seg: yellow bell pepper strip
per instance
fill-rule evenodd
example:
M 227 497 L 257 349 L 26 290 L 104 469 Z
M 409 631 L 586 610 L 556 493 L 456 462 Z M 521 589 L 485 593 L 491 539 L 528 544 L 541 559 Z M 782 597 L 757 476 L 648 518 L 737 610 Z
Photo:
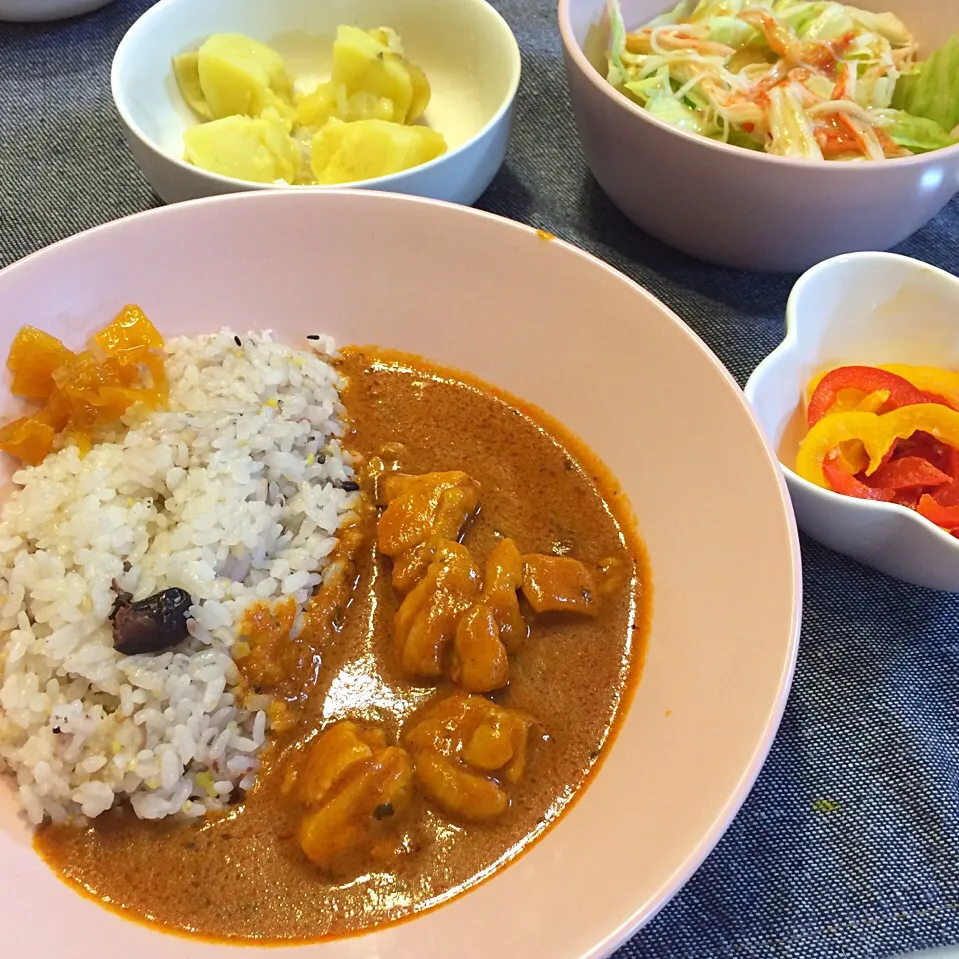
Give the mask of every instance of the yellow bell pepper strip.
M 959 448 L 959 412 L 940 404 L 922 403 L 902 407 L 883 414 L 860 412 L 837 413 L 820 419 L 810 430 L 801 443 L 796 462 L 796 472 L 805 479 L 823 488 L 830 488 L 823 470 L 823 462 L 841 443 L 860 439 L 869 458 L 866 475 L 871 475 L 877 470 L 896 441 L 910 436 L 917 431 L 924 431 L 943 443 Z
M 959 372 L 944 369 L 936 367 L 899 364 L 883 364 L 878 368 L 899 376 L 905 379 L 918 389 L 936 394 L 948 400 L 953 407 L 959 409 Z
M 840 444 L 834 452 L 833 457 L 838 465 L 847 473 L 854 476 L 863 471 L 868 464 L 869 460 L 862 443 L 857 439 Z
M 841 391 L 857 389 L 868 395 L 878 391 L 888 391 L 887 406 L 893 408 L 916 404 L 941 402 L 947 406 L 946 400 L 934 394 L 920 390 L 907 380 L 893 373 L 869 366 L 843 366 L 830 371 L 819 382 L 809 401 L 807 412 L 807 420 L 810 428 L 832 411 Z
M 867 394 L 858 400 L 854 408 L 859 411 L 879 413 L 886 404 L 890 397 L 890 391 L 885 389 L 880 389 Z
M 843 390 L 838 393 L 837 400 L 830 412 L 861 411 L 878 413 L 889 399 L 889 390 L 880 390 L 864 395 L 861 390 Z M 847 473 L 854 475 L 860 472 L 866 467 L 868 460 L 861 442 L 856 440 L 841 444 L 837 449 L 837 462 Z
M 866 394 L 862 390 L 853 388 L 838 390 L 835 400 L 828 413 L 855 411 L 880 412 L 889 399 L 890 395 L 890 390 L 877 390 Z
M 888 390 L 877 390 L 865 395 L 861 389 L 844 389 L 837 393 L 836 400 L 830 410 L 830 414 L 837 412 L 858 411 L 878 413 L 889 399 L 890 394 Z M 838 464 L 850 475 L 856 475 L 864 469 L 868 460 L 861 442 L 854 440 L 842 444 L 837 448 L 836 455 Z M 806 396 L 811 396 L 825 373 L 815 376 L 810 382 Z

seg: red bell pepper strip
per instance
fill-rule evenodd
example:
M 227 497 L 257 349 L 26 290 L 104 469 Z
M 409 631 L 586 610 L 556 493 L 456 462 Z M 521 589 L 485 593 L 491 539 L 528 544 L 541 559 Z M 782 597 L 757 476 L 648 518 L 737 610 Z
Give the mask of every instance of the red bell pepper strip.
M 944 529 L 953 530 L 959 528 L 959 505 L 947 506 L 940 505 L 931 495 L 927 494 L 920 498 L 917 508 L 918 513 Z
M 892 502 L 898 505 L 901 505 L 913 510 L 916 510 L 919 500 L 925 493 L 921 487 L 913 487 L 896 491 Z
M 953 483 L 948 486 L 944 486 L 935 491 L 932 495 L 938 505 L 945 507 L 959 506 L 959 484 Z
M 857 498 L 889 502 L 894 498 L 894 491 L 880 488 L 875 489 L 867 485 L 845 470 L 835 458 L 826 456 L 821 467 L 828 484 L 835 492 Z
M 914 455 L 905 455 L 892 460 L 882 465 L 870 476 L 866 479 L 866 484 L 872 488 L 880 488 L 896 491 L 913 487 L 929 487 L 952 483 L 952 478 L 923 457 Z
M 906 439 L 899 440 L 897 447 L 897 456 L 913 456 L 920 457 L 930 462 L 933 466 L 954 478 L 953 474 L 950 469 L 950 455 L 951 447 L 937 440 L 929 433 L 922 431 L 918 431 Z
M 947 454 L 945 469 L 952 479 L 952 483 L 942 485 L 931 494 L 938 505 L 945 507 L 959 506 L 959 449 L 946 446 Z
M 810 400 L 807 412 L 808 425 L 812 427 L 827 414 L 835 402 L 840 391 L 846 389 L 858 389 L 867 394 L 880 390 L 888 390 L 890 395 L 885 405 L 884 411 L 919 403 L 935 403 L 951 406 L 944 398 L 919 390 L 902 377 L 881 369 L 865 366 L 844 366 L 833 370 L 824 376 L 817 386 Z
M 934 491 L 931 495 L 940 506 L 946 507 L 959 506 L 959 483 L 954 482 L 943 486 Z

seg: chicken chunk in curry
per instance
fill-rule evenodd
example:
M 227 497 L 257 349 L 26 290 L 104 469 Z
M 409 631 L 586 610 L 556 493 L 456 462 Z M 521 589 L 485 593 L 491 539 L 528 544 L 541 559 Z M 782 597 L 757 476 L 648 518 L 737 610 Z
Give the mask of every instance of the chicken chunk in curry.
M 436 545 L 435 552 L 424 577 L 404 599 L 394 618 L 393 631 L 395 649 L 402 668 L 412 677 L 438 678 L 445 674 L 447 649 L 455 634 L 460 617 L 468 610 L 480 592 L 479 573 L 467 548 L 453 541 L 445 540 Z
M 482 600 L 490 609 L 498 630 L 498 637 L 509 654 L 516 654 L 528 636 L 528 627 L 521 613 L 518 598 L 518 591 L 521 587 L 523 578 L 522 558 L 513 540 L 506 537 L 491 552 L 486 562 Z
M 533 718 L 519 711 L 501 707 L 481 696 L 456 694 L 440 700 L 428 708 L 406 736 L 406 742 L 413 756 L 416 781 L 428 797 L 449 815 L 473 821 L 487 820 L 503 813 L 509 807 L 508 784 L 517 784 L 525 772 L 529 736 L 534 724 Z
M 518 651 L 529 632 L 518 602 L 520 589 L 535 613 L 558 611 L 596 616 L 600 594 L 592 570 L 575 558 L 534 554 L 522 556 L 512 539 L 503 539 L 488 555 L 481 592 L 477 569 L 467 548 L 456 540 L 468 520 L 478 510 L 480 485 L 462 470 L 413 476 L 403 473 L 385 473 L 379 477 L 379 500 L 387 506 L 379 521 L 377 539 L 380 551 L 393 559 L 393 587 L 406 595 L 394 619 L 394 643 L 401 666 L 412 677 L 435 679 L 445 675 L 467 692 L 487 693 L 503 687 L 509 682 L 509 655 Z
M 408 593 L 425 575 L 441 542 L 458 540 L 464 527 L 479 506 L 479 485 L 463 471 L 429 473 L 412 476 L 397 472 L 383 474 L 379 482 L 379 500 L 386 508 L 378 524 L 378 547 L 383 554 L 393 559 L 392 583 L 397 592 Z
M 572 612 L 594 617 L 598 615 L 600 593 L 595 575 L 584 563 L 571 557 L 535 554 L 522 556 L 523 566 L 522 592 L 535 613 L 558 612 Z
M 310 862 L 328 872 L 348 868 L 359 856 L 380 854 L 394 846 L 390 835 L 409 808 L 412 799 L 413 783 L 411 758 L 406 750 L 396 746 L 388 746 L 383 731 L 342 720 L 325 729 L 303 756 L 297 756 L 288 768 L 283 785 L 283 791 L 305 807 L 298 834 L 299 845 Z

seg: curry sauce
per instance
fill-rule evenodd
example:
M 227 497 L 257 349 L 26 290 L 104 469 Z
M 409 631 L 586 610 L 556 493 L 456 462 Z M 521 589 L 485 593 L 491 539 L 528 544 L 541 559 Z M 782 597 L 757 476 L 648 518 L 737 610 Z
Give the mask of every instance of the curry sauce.
M 345 875 L 324 874 L 306 859 L 296 838 L 301 813 L 282 792 L 284 760 L 336 720 L 349 719 L 375 727 L 396 743 L 429 702 L 454 689 L 447 680 L 421 685 L 400 671 L 389 634 L 400 600 L 391 585 L 391 562 L 376 551 L 376 536 L 365 536 L 354 556 L 356 580 L 348 606 L 329 620 L 331 627 L 312 652 L 311 687 L 265 753 L 256 786 L 225 813 L 190 824 L 139 820 L 122 806 L 83 826 L 46 826 L 37 833 L 36 849 L 66 881 L 124 915 L 176 932 L 220 940 L 305 941 L 354 933 L 399 920 L 439 904 L 477 884 L 534 842 L 572 802 L 597 765 L 638 679 L 649 604 L 649 580 L 642 549 L 633 532 L 627 506 L 610 475 L 580 443 L 544 414 L 466 375 L 436 367 L 420 359 L 370 348 L 346 349 L 338 365 L 348 381 L 343 397 L 352 430 L 345 444 L 368 460 L 384 449 L 401 449 L 405 472 L 463 470 L 480 485 L 481 507 L 461 540 L 480 565 L 506 536 L 523 552 L 575 557 L 597 565 L 612 558 L 625 571 L 593 617 L 558 612 L 527 616 L 530 636 L 510 660 L 509 685 L 488 697 L 497 704 L 535 717 L 537 733 L 531 740 L 523 779 L 510 792 L 510 807 L 498 818 L 482 823 L 456 821 L 418 794 L 396 855 Z

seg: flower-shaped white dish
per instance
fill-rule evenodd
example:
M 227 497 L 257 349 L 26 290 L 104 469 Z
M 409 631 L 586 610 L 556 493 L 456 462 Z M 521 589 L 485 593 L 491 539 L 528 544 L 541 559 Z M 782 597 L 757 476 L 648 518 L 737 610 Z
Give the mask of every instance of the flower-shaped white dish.
M 799 279 L 787 303 L 785 341 L 755 369 L 744 390 L 780 457 L 800 528 L 815 540 L 898 579 L 934 589 L 959 591 L 959 540 L 907 508 L 889 503 L 854 499 L 817 486 L 800 477 L 791 469 L 805 430 L 803 391 L 810 378 L 825 368 L 849 363 L 871 365 L 895 363 L 959 368 L 959 278 L 910 258 L 888 253 L 855 253 L 832 258 L 812 268 Z

